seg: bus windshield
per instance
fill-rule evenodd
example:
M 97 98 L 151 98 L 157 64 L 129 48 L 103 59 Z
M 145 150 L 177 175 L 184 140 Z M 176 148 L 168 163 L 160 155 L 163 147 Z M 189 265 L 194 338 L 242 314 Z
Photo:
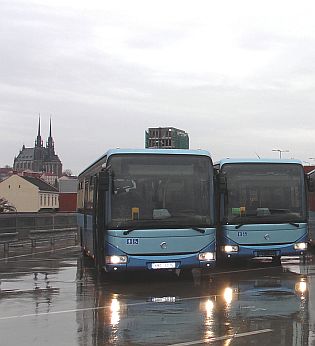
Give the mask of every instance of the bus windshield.
M 163 228 L 209 227 L 213 222 L 212 202 L 213 188 L 213 171 L 211 159 L 205 156 L 182 155 L 132 154 L 124 155 L 111 155 L 107 164 L 112 173 L 111 219 L 109 227 L 123 229 Z
M 303 168 L 297 164 L 240 163 L 241 164 L 223 164 L 222 173 L 226 176 L 227 188 L 225 197 L 224 220 L 225 223 L 241 224 L 252 223 L 280 223 L 289 222 L 294 223 L 306 221 L 306 200 Z

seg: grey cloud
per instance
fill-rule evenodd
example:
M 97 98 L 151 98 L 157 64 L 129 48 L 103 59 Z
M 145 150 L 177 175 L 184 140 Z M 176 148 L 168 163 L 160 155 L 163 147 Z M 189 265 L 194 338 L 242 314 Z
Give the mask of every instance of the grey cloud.
M 1 144 L 1 165 L 10 164 L 22 145 L 31 146 L 36 136 L 38 113 L 41 113 L 43 138 L 47 137 L 50 114 L 52 115 L 53 133 L 57 152 L 66 167 L 77 173 L 99 156 L 109 147 L 144 147 L 144 130 L 152 126 L 176 126 L 190 133 L 191 147 L 209 149 L 216 158 L 231 156 L 254 156 L 256 151 L 263 156 L 272 156 L 272 146 L 278 145 L 302 156 L 304 150 L 306 157 L 314 157 L 313 153 L 305 153 L 311 145 L 309 129 L 315 128 L 314 120 L 315 106 L 313 85 L 306 87 L 306 78 L 312 78 L 315 70 L 313 38 L 302 40 L 286 37 L 269 32 L 250 32 L 241 37 L 241 48 L 251 50 L 276 50 L 281 58 L 256 71 L 254 75 L 239 80 L 213 73 L 167 73 L 145 67 L 138 63 L 129 63 L 127 59 L 94 46 L 93 16 L 69 11 L 60 12 L 52 7 L 38 6 L 23 7 L 7 1 L 2 7 L 0 26 L 0 43 L 3 48 L 0 58 L 0 115 L 2 131 L 1 139 L 7 149 Z M 156 52 L 185 38 L 193 27 L 186 27 L 178 21 L 173 27 L 150 28 L 146 31 L 140 23 L 129 37 L 123 43 L 129 48 L 143 50 L 155 49 Z M 98 24 L 110 28 L 120 27 L 124 19 L 104 13 L 104 21 Z M 294 83 L 300 83 L 306 88 L 300 91 Z M 301 134 L 300 139 L 295 136 L 296 131 Z M 199 24 L 187 23 L 192 26 Z

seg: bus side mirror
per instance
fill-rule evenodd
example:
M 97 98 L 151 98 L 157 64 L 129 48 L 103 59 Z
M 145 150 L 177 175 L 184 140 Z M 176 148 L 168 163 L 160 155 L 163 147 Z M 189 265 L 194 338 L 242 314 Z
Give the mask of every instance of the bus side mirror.
M 307 176 L 308 190 L 310 192 L 315 192 L 315 171 L 310 172 Z
M 103 191 L 108 191 L 109 189 L 110 175 L 109 171 L 101 171 L 99 174 L 99 189 Z
M 226 176 L 221 173 L 219 173 L 218 177 L 219 191 L 222 192 L 226 192 L 227 188 L 227 185 Z

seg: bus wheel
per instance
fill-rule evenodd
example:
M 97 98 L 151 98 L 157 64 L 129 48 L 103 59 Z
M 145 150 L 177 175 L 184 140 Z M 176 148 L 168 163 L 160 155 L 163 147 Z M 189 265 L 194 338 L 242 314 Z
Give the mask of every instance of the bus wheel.
M 81 247 L 81 252 L 83 256 L 83 257 L 87 258 L 91 258 L 91 257 L 88 251 L 83 247 Z
M 272 262 L 274 265 L 281 266 L 281 256 L 276 256 L 272 257 Z
M 306 264 L 306 258 L 307 260 L 306 253 L 303 253 L 301 256 L 302 263 L 305 264 Z

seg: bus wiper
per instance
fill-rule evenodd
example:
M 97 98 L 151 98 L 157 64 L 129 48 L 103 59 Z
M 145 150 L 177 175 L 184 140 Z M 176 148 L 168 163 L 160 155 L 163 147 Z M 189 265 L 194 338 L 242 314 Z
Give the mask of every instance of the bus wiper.
M 289 223 L 289 224 L 294 226 L 298 228 L 299 228 L 299 224 L 298 223 L 290 222 Z
M 191 226 L 190 228 L 199 232 L 203 234 L 205 233 L 205 230 L 200 228 Z M 135 228 L 130 228 L 132 229 L 125 230 L 123 233 L 123 235 L 127 235 L 137 229 Z
M 241 227 L 245 225 L 246 224 L 239 224 L 235 226 L 235 229 L 239 229 Z
M 130 228 L 132 229 L 129 229 L 123 232 L 123 235 L 127 235 L 135 230 L 135 228 Z
M 197 227 L 191 227 L 192 229 L 197 231 L 203 234 L 205 233 L 205 230 Z

